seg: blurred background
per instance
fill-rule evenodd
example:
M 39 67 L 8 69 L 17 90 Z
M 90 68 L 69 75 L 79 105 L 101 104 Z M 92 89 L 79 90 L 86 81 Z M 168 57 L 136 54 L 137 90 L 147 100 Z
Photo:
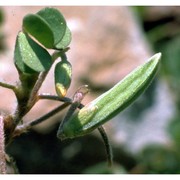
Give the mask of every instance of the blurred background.
M 40 125 L 36 126 L 32 131 L 15 139 L 15 141 L 7 147 L 7 153 L 14 158 L 20 174 L 80 174 L 115 173 L 119 174 L 123 173 L 128 174 L 175 174 L 180 173 L 180 57 L 180 7 L 166 6 L 138 7 L 98 6 L 80 7 L 62 6 L 57 8 L 62 12 L 72 33 L 72 42 L 70 45 L 70 49 L 67 54 L 69 60 L 73 66 L 73 81 L 67 96 L 71 97 L 78 87 L 87 83 L 90 88 L 90 92 L 83 101 L 84 105 L 89 102 L 110 88 L 136 67 L 145 61 L 154 54 L 158 52 L 162 52 L 162 56 L 161 67 L 155 79 L 143 95 L 137 99 L 134 103 L 112 120 L 105 124 L 105 128 L 112 146 L 114 157 L 114 164 L 110 169 L 107 165 L 105 147 L 97 130 L 86 136 L 71 140 L 61 141 L 56 138 L 56 133 L 59 123 L 63 117 L 65 112 L 60 113 Z M 13 83 L 18 81 L 18 75 L 13 63 L 13 52 L 17 33 L 21 30 L 22 20 L 25 15 L 29 13 L 35 13 L 44 7 L 38 6 L 34 6 L 22 7 L 18 6 L 12 7 L 9 6 L 5 7 L 0 7 L 0 78 Z M 11 113 L 15 110 L 16 100 L 13 93 L 9 90 L 0 87 L 0 108 L 2 113 Z M 42 102 L 38 102 L 32 110 L 24 119 L 24 121 L 30 121 L 41 116 L 58 105 L 58 103 L 49 101 L 42 100 Z M 55 94 L 53 78 L 53 67 L 40 91 L 46 93 Z

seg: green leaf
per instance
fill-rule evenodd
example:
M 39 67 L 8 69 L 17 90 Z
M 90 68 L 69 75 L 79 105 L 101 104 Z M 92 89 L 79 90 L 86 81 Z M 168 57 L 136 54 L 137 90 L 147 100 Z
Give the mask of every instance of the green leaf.
M 36 14 L 38 15 L 42 18 L 44 19 L 51 29 L 53 33 L 54 37 L 54 46 L 61 41 L 66 31 L 66 22 L 63 16 L 57 9 L 51 8 L 45 8 L 41 10 Z
M 61 97 L 64 97 L 66 94 L 69 87 L 71 83 L 72 70 L 72 66 L 71 66 L 70 62 L 66 61 L 68 60 L 63 60 L 59 62 L 58 62 L 55 67 L 55 73 L 54 71 L 55 79 L 55 86 L 57 94 Z
M 58 135 L 57 135 L 60 139 L 73 138 L 87 134 L 109 120 L 114 117 L 128 106 L 138 98 L 144 91 L 148 86 L 155 76 L 160 62 L 161 53 L 158 53 L 149 59 L 149 61 L 142 65 L 137 68 L 112 88 L 88 104 L 78 112 L 73 115 L 69 120 L 64 123 L 60 130 Z
M 34 14 L 29 14 L 24 17 L 23 22 L 23 29 L 35 38 L 43 45 L 47 48 L 55 49 L 59 48 L 59 49 L 65 46 L 70 43 L 71 39 L 70 32 L 66 25 L 66 22 L 63 16 L 57 9 L 51 8 L 45 8 Z M 62 42 L 62 43 L 59 42 L 63 41 Z M 56 46 L 57 44 L 57 48 Z
M 21 72 L 29 74 L 32 74 L 37 73 L 35 71 L 30 68 L 24 63 L 23 62 L 21 56 L 21 52 L 20 52 L 18 40 L 16 40 L 16 42 L 14 54 L 14 62 L 17 69 Z
M 14 56 L 15 63 L 18 68 L 21 72 L 28 73 L 32 74 L 32 73 L 36 72 L 40 72 L 48 70 L 51 67 L 52 63 L 51 57 L 48 52 L 34 41 L 32 39 L 22 32 L 20 32 L 17 37 L 15 49 Z
M 25 64 L 22 60 L 21 50 L 18 36 L 17 35 L 15 48 L 14 55 L 14 62 L 16 66 L 16 67 L 19 71 L 24 73 L 31 74 L 38 73 L 32 69 Z
M 59 49 L 64 49 L 70 44 L 71 40 L 71 32 L 69 28 L 67 26 L 66 30 L 65 35 L 64 35 L 62 40 L 57 44 L 56 43 L 56 48 Z
M 27 14 L 23 19 L 23 29 L 38 40 L 39 42 L 47 48 L 53 48 L 54 46 L 54 37 L 53 32 L 49 25 L 43 18 L 38 15 L 32 14 Z

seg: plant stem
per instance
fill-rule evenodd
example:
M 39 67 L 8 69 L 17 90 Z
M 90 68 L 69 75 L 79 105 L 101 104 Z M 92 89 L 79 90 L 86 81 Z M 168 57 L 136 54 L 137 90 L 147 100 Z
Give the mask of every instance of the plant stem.
M 46 120 L 56 114 L 64 109 L 71 104 L 67 102 L 68 103 L 65 103 L 57 107 L 48 113 L 33 121 L 29 123 L 29 127 L 30 125 L 31 127 L 36 125 Z
M 37 94 L 48 73 L 50 70 L 50 69 L 47 71 L 41 72 L 37 81 L 33 88 L 28 101 L 27 108 L 29 110 L 31 109 L 36 102 L 37 100 Z M 56 52 L 52 55 L 52 59 L 53 63 L 59 56 L 64 56 L 66 51 L 70 50 L 68 49 L 70 48 L 67 48 L 61 52 Z M 51 66 L 52 68 L 52 65 Z
M 4 142 L 5 144 L 4 135 L 4 127 L 3 116 L 0 116 L 0 174 L 6 174 L 6 166 L 5 151 L 5 147 Z
M 66 102 L 72 103 L 72 99 L 71 99 L 67 97 L 60 97 L 55 95 L 41 94 L 39 95 L 38 96 L 38 100 L 42 99 L 53 100 L 57 101 Z M 84 105 L 80 103 L 78 107 L 80 109 L 84 107 Z
M 38 100 L 38 95 L 37 95 L 40 88 L 41 88 L 42 84 L 44 81 L 47 75 L 50 70 L 50 69 L 47 71 L 45 71 L 40 73 L 38 78 L 30 93 L 30 96 L 28 93 L 26 98 L 25 96 L 25 99 L 22 106 L 22 103 L 17 106 L 15 113 L 15 123 L 18 124 L 19 122 L 26 113 L 29 112 L 34 105 Z M 65 52 L 69 50 L 69 48 L 64 49 L 60 54 L 60 52 L 56 52 L 53 58 L 52 57 L 53 63 L 57 57 L 58 59 L 58 55 L 64 54 Z M 51 66 L 52 68 L 52 65 Z
M 51 117 L 65 108 L 69 105 L 72 104 L 72 100 L 69 98 L 65 97 L 61 98 L 55 95 L 41 94 L 38 96 L 38 100 L 41 99 L 45 99 L 59 101 L 63 102 L 65 103 L 57 107 L 51 111 L 39 118 L 28 123 L 21 125 L 20 125 L 16 128 L 13 137 L 18 136 L 34 126 L 46 120 Z M 80 103 L 78 107 L 80 110 L 83 106 L 84 108 L 84 105 Z
M 99 128 L 98 126 L 98 130 L 101 135 L 105 145 L 106 149 L 107 158 L 108 162 L 108 166 L 112 166 L 113 160 L 113 155 L 111 146 L 109 142 L 109 140 L 104 128 L 102 127 L 104 126 L 100 126 Z
M 70 104 L 72 103 L 67 102 L 57 107 L 46 114 L 37 119 L 22 125 L 17 126 L 17 128 L 16 128 L 14 133 L 14 137 L 17 136 L 18 136 L 23 133 L 27 131 L 27 130 L 32 128 L 33 126 L 37 125 L 42 122 L 46 120 L 59 112 L 64 109 Z
M 39 90 L 47 75 L 49 71 L 44 71 L 46 72 L 43 72 L 40 74 L 38 79 L 36 83 L 33 88 L 33 89 L 29 98 L 28 105 L 27 104 L 28 109 L 32 109 L 30 108 L 35 104 L 37 96 L 37 94 Z
M 70 98 L 66 97 L 61 97 L 54 95 L 46 94 L 42 93 L 44 94 L 39 94 L 38 96 L 38 100 L 41 99 L 53 100 L 57 101 L 66 102 L 72 103 L 72 100 Z
M 12 89 L 10 90 L 15 90 L 16 88 L 16 86 L 5 82 L 1 82 L 0 80 L 0 86 L 4 87 L 5 88 Z
M 36 103 L 37 93 L 39 90 L 47 75 L 50 70 L 50 69 L 47 71 L 45 71 L 40 74 L 38 79 L 31 93 L 28 103 L 28 107 L 30 107 L 30 108 L 34 105 L 35 101 Z M 66 53 L 69 49 L 68 46 L 67 48 L 61 51 L 54 52 L 52 56 L 52 61 L 54 62 L 57 58 L 65 55 L 65 51 Z M 51 66 L 52 68 L 52 65 Z

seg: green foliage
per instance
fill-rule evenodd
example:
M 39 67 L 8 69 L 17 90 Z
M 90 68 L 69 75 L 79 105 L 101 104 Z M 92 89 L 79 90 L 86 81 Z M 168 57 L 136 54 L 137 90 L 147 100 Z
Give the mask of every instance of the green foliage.
M 41 72 L 49 70 L 52 64 L 52 62 L 51 57 L 47 51 L 33 40 L 27 35 L 22 32 L 20 32 L 17 37 L 15 49 L 14 56 L 15 63 L 18 69 L 22 72 L 31 74 L 35 72 Z
M 44 9 L 39 11 L 37 14 L 38 15 L 45 20 L 48 25 L 51 29 L 53 33 L 54 45 L 54 46 L 60 42 L 65 34 L 66 28 L 66 22 L 64 18 L 60 12 L 58 10 L 50 8 L 44 8 Z
M 170 121 L 166 126 L 165 130 L 169 137 L 169 143 L 165 145 L 150 145 L 146 147 L 140 160 L 146 167 L 143 173 L 179 173 L 180 165 L 180 150 L 179 152 L 180 144 L 180 96 L 180 70 L 180 60 L 179 62 L 180 52 L 179 48 L 180 46 L 180 38 L 179 23 L 178 19 L 179 15 L 178 13 L 170 13 L 173 12 L 179 11 L 178 7 L 172 7 L 167 8 L 161 7 L 140 7 L 141 11 L 140 12 L 138 6 L 138 12 L 142 19 L 142 24 L 146 33 L 148 40 L 155 51 L 159 51 L 163 53 L 163 59 L 161 64 L 162 74 L 161 74 L 164 78 L 165 81 L 162 83 L 166 83 L 170 88 L 167 90 L 172 94 L 167 98 L 173 100 L 173 105 L 171 111 L 173 110 L 175 112 L 169 120 Z M 164 11 L 164 14 L 160 13 Z
M 56 44 L 56 48 L 59 49 L 64 49 L 70 44 L 71 40 L 71 32 L 69 28 L 67 27 L 66 26 L 66 30 L 64 35 L 60 42 Z
M 24 31 L 28 32 L 29 34 L 33 36 L 42 44 L 46 47 L 48 48 L 52 48 L 53 47 L 54 41 L 53 33 L 51 29 L 45 21 L 40 17 L 38 15 L 30 14 L 31 15 L 27 15 L 23 20 L 23 25 Z
M 179 151 L 180 147 L 180 118 L 178 114 L 177 116 L 173 118 L 168 127 L 168 131 L 174 143 L 174 144 L 178 149 Z
M 170 40 L 166 43 L 163 44 L 163 46 L 159 47 L 164 53 L 164 61 L 162 62 L 164 73 L 164 75 L 170 86 L 173 93 L 176 97 L 176 102 L 179 109 L 180 105 L 180 93 L 179 95 L 180 89 L 180 60 L 179 62 L 180 54 L 180 49 L 179 51 L 180 43 L 180 36 L 177 36 Z
M 23 22 L 23 29 L 35 38 L 43 45 L 47 48 L 54 49 L 59 49 L 64 48 L 68 46 L 71 40 L 71 33 L 68 28 L 65 20 L 61 13 L 56 9 L 52 8 L 45 8 L 34 14 L 29 14 L 24 17 Z
M 158 173 L 163 174 L 176 173 L 180 172 L 179 169 L 179 159 L 180 161 L 178 154 L 171 149 L 164 147 L 160 145 L 151 145 L 149 146 L 148 146 L 142 151 L 140 159 L 141 161 L 141 165 L 142 163 L 146 170 L 145 174 L 146 173 Z
M 99 163 L 93 166 L 89 167 L 86 169 L 85 169 L 83 173 L 86 174 L 125 174 L 127 173 L 125 169 L 121 166 L 117 164 L 114 164 L 113 167 L 108 167 L 106 163 L 102 162 L 104 163 Z

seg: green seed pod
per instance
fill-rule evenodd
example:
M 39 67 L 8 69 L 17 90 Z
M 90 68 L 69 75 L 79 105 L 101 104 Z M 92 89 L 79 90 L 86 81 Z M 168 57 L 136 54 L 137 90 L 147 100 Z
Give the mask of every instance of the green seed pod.
M 57 135 L 61 140 L 68 138 L 74 138 L 80 136 L 85 135 L 92 131 L 109 120 L 114 117 L 128 106 L 138 98 L 144 91 L 148 86 L 155 76 L 160 62 L 161 53 L 158 53 L 149 59 L 149 61 L 138 67 L 121 81 L 112 88 L 88 104 L 78 112 L 72 115 L 70 119 L 63 124 Z
M 55 88 L 57 93 L 59 97 L 64 97 L 66 94 L 69 87 L 71 83 L 72 71 L 72 67 L 70 63 L 66 60 L 61 60 L 63 61 L 58 62 L 55 67 Z

